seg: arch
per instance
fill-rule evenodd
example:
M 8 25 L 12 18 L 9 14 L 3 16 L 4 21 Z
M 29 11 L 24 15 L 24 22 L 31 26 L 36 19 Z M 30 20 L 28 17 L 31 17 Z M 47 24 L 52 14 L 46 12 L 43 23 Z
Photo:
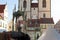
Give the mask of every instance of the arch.
M 46 8 L 46 0 L 43 0 L 42 5 L 43 8 Z

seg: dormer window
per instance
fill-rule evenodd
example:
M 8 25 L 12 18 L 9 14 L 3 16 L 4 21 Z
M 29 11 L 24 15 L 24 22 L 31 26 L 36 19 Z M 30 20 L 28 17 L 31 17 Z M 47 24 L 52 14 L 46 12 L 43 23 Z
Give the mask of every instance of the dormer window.
M 2 19 L 2 16 L 0 14 L 0 19 Z

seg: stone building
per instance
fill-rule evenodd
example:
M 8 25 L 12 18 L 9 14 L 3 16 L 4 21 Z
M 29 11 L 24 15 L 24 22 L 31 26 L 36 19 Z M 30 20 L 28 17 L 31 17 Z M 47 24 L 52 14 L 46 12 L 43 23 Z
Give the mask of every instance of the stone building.
M 52 17 L 51 19 L 51 0 L 18 0 L 18 10 L 23 11 L 24 11 L 24 13 L 26 17 L 25 23 L 26 25 L 25 29 L 27 34 L 29 34 L 31 38 L 31 40 L 36 40 L 38 37 L 39 36 L 41 35 L 41 32 L 45 31 L 46 28 L 50 26 L 54 27 L 54 22 Z

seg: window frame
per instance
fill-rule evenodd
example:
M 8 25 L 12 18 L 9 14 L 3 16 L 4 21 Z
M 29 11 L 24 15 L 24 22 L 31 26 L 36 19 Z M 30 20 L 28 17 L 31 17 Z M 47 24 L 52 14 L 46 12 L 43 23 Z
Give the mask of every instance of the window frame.
M 42 3 L 42 7 L 45 8 L 46 8 L 46 0 L 43 0 Z
M 43 17 L 44 18 L 46 18 L 46 14 L 44 12 Z

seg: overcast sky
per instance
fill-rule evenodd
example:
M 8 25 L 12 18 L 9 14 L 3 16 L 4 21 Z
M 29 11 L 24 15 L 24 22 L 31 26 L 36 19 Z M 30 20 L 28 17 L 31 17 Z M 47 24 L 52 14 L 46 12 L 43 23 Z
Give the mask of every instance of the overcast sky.
M 51 0 L 51 17 L 53 17 L 55 24 L 60 18 L 60 0 Z M 16 10 L 18 7 L 18 0 L 0 0 L 0 4 L 4 4 L 7 3 L 8 9 L 8 15 L 9 13 L 8 17 L 8 21 L 10 21 L 12 18 L 13 9 L 15 4 L 16 4 Z

